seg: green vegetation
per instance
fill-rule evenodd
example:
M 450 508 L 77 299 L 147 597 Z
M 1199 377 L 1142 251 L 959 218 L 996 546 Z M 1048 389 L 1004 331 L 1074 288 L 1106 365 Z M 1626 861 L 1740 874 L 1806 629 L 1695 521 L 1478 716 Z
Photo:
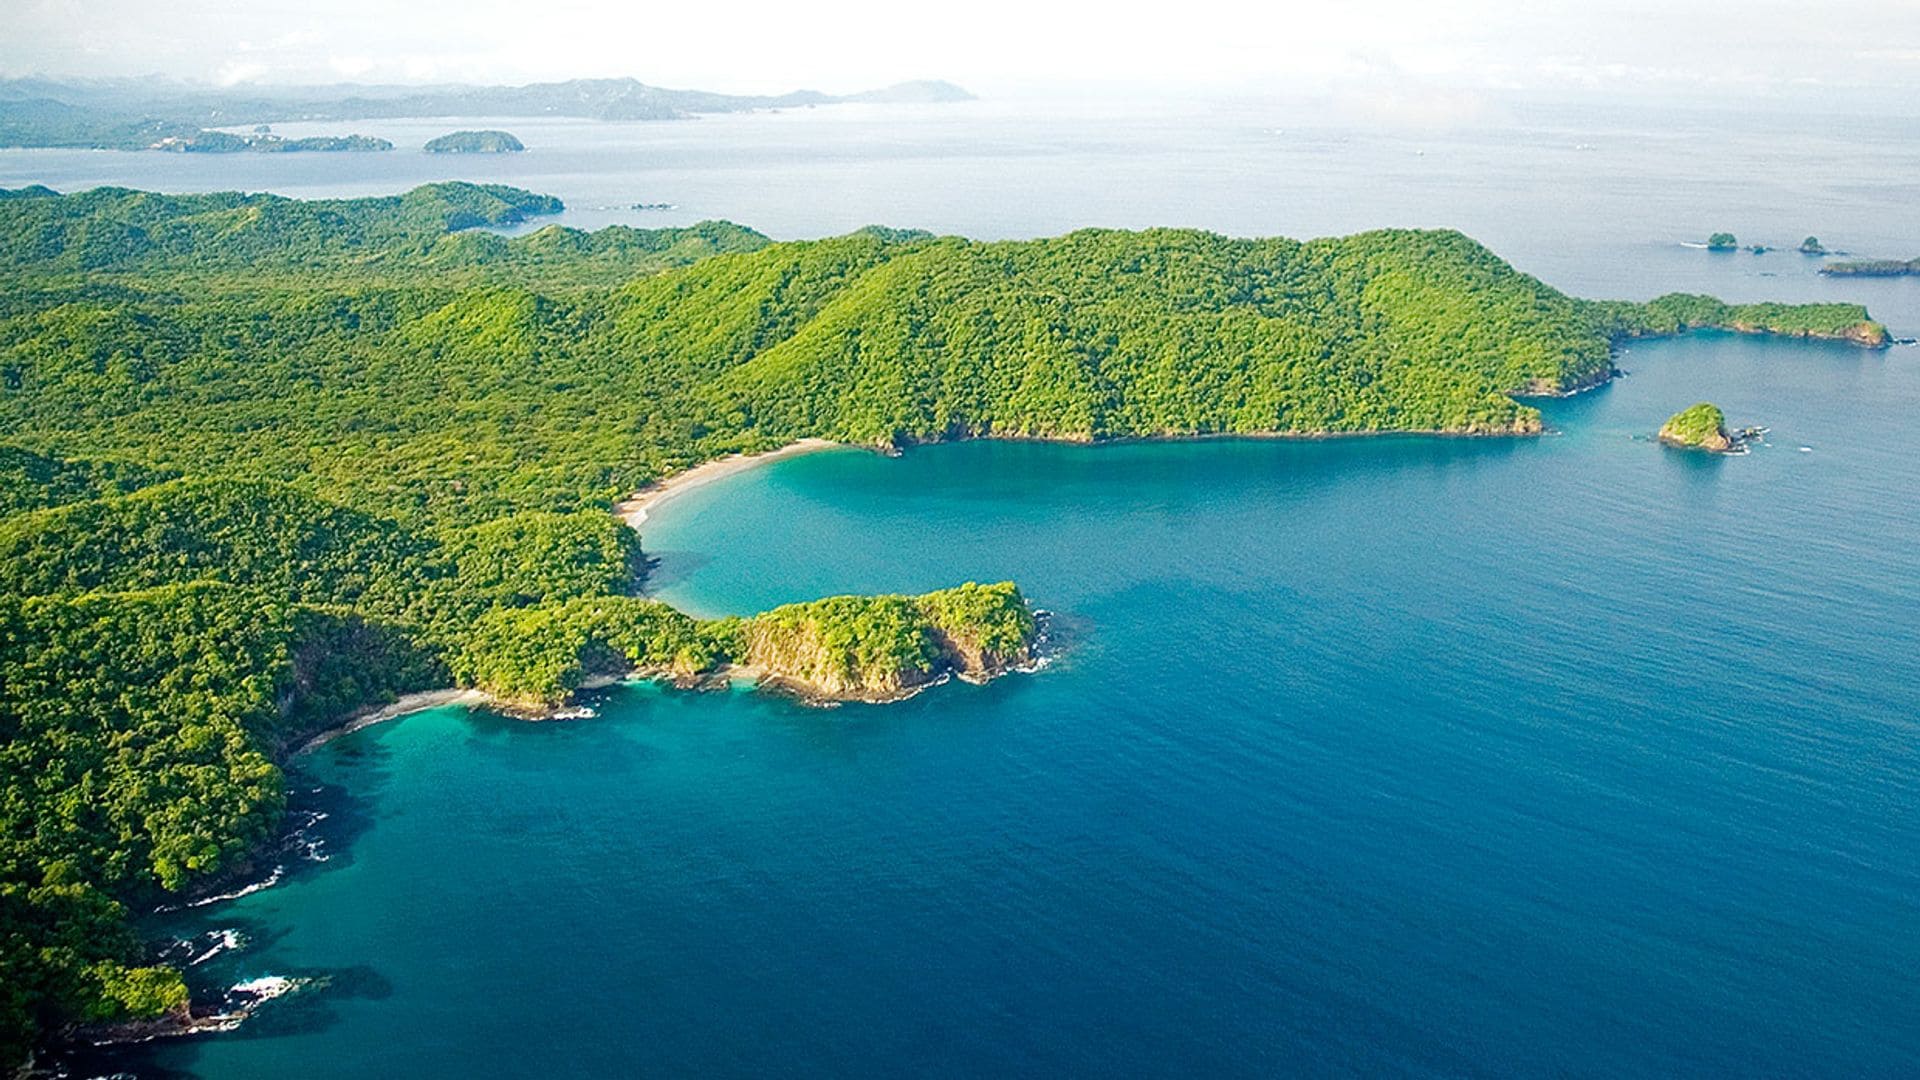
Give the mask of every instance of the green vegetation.
M 738 654 L 747 663 L 808 692 L 829 697 L 894 698 L 949 672 L 975 677 L 991 675 L 1029 659 L 1035 627 L 1032 615 L 1012 582 L 984 586 L 972 584 L 923 596 L 838 597 L 778 608 L 745 621 L 739 630 Z
M 567 116 L 615 121 L 662 120 L 703 114 L 849 102 L 952 102 L 972 99 L 966 91 L 946 82 L 910 82 L 842 97 L 804 90 L 777 96 L 741 96 L 654 87 L 629 79 L 587 79 L 509 87 L 461 85 L 400 87 L 334 86 L 218 88 L 137 80 L 96 79 L 65 83 L 39 78 L 0 80 L 0 146 L 63 147 L 139 150 L 158 148 L 223 152 L 286 149 L 391 149 L 384 141 L 352 135 L 344 139 L 289 140 L 309 144 L 303 147 L 258 145 L 245 137 L 209 129 L 253 125 L 253 135 L 270 135 L 266 122 L 295 118 L 338 121 L 379 118 L 454 116 L 525 117 Z
M 620 675 L 637 670 L 665 673 L 684 678 L 712 671 L 731 657 L 734 621 L 700 622 L 660 602 L 625 596 L 587 596 L 557 603 L 497 610 L 477 620 L 452 665 L 458 679 L 513 703 L 529 706 L 557 705 L 591 676 Z
M 1734 234 L 1723 232 L 1716 232 L 1709 237 L 1707 243 L 1708 249 L 1712 251 L 1733 251 L 1738 249 L 1738 241 Z
M 1813 304 L 1791 305 L 1771 303 L 1732 305 L 1707 296 L 1692 294 L 1669 294 L 1644 304 L 1613 302 L 1587 302 L 1585 307 L 1595 322 L 1613 336 L 1665 336 L 1693 329 L 1717 329 L 1740 333 L 1841 340 L 1872 348 L 1884 347 L 1891 341 L 1885 326 L 1872 320 L 1863 306 L 1851 304 Z
M 0 1036 L 0 1054 L 18 1061 L 34 1028 L 70 1019 L 105 1020 L 154 1015 L 178 1007 L 186 995 L 177 973 L 145 966 L 125 919 L 127 902 L 141 903 L 233 864 L 272 833 L 284 802 L 284 787 L 269 753 L 302 718 L 339 702 L 303 700 L 303 671 L 301 650 L 332 645 L 335 667 L 356 666 L 361 679 L 409 674 L 378 656 L 354 656 L 350 643 L 362 639 L 347 619 L 292 611 L 264 594 L 208 582 L 129 593 L 87 593 L 41 597 L 0 596 L 0 808 Z
M 0 582 L 0 1057 L 16 1058 L 35 1027 L 176 1009 L 179 976 L 144 964 L 124 912 L 234 867 L 275 828 L 284 802 L 278 755 L 318 726 L 401 693 L 459 682 L 529 705 L 555 703 L 593 677 L 638 670 L 691 680 L 733 663 L 820 696 L 888 698 L 950 673 L 983 678 L 1027 659 L 1036 627 L 1013 585 L 966 586 L 920 597 L 836 597 L 740 619 L 701 621 L 634 594 L 643 564 L 637 538 L 607 510 L 660 475 L 717 456 L 817 436 L 876 446 L 1005 434 L 1083 440 L 1132 435 L 1418 431 L 1500 434 L 1539 431 L 1539 415 L 1514 394 L 1566 392 L 1607 377 L 1613 338 L 1705 326 L 1862 340 L 1878 329 L 1856 306 L 1728 306 L 1701 296 L 1602 304 L 1566 298 L 1456 232 L 1382 231 L 1310 242 L 1232 239 L 1190 230 L 1084 231 L 1053 239 L 989 244 L 887 229 L 779 245 L 725 222 L 665 230 L 547 228 L 512 240 L 481 230 L 560 210 L 558 200 L 505 187 L 441 183 L 388 198 L 301 202 L 270 196 L 0 190 Z
M 1810 235 L 1803 240 L 1798 249 L 1802 254 L 1813 255 L 1826 255 L 1826 249 L 1818 238 Z
M 177 119 L 156 119 L 146 109 L 106 111 L 77 107 L 46 99 L 0 101 L 0 147 L 56 147 L 125 150 L 153 150 L 188 153 L 291 152 L 379 152 L 393 149 L 388 140 L 362 135 L 325 136 L 285 139 L 258 128 L 247 134 L 236 134 Z
M 203 130 L 184 135 L 168 135 L 151 144 L 147 149 L 187 153 L 282 152 L 379 152 L 393 150 L 393 144 L 385 139 L 359 135 L 337 136 L 322 136 L 288 139 L 266 133 L 238 135 L 212 130 Z
M 1701 402 L 1671 416 L 1660 430 L 1658 436 L 1661 441 L 1678 447 L 1723 451 L 1730 450 L 1734 444 L 1726 429 L 1724 413 L 1712 403 Z
M 6 515 L 118 494 L 126 494 L 145 486 L 172 478 L 170 474 L 136 465 L 104 461 L 73 462 L 51 456 L 36 454 L 14 447 L 0 446 L 0 528 Z
M 510 133 L 497 130 L 471 130 L 454 132 L 429 140 L 422 148 L 429 153 L 497 153 L 520 152 L 526 149 L 523 143 Z
M 1030 658 L 1035 620 L 1015 585 L 1005 582 L 993 585 L 970 584 L 921 596 L 845 596 L 786 606 L 746 619 L 696 620 L 662 603 L 630 596 L 585 596 L 557 603 L 498 609 L 477 620 L 451 665 L 457 678 L 507 701 L 534 708 L 558 704 L 591 677 L 644 672 L 686 680 L 713 673 L 725 665 L 742 665 L 801 692 L 832 699 L 893 697 L 950 672 L 977 677 L 994 675 Z
M 1822 274 L 1834 276 L 1891 277 L 1911 275 L 1920 275 L 1920 258 L 1909 261 L 1889 260 L 1854 260 L 1831 263 L 1820 269 Z

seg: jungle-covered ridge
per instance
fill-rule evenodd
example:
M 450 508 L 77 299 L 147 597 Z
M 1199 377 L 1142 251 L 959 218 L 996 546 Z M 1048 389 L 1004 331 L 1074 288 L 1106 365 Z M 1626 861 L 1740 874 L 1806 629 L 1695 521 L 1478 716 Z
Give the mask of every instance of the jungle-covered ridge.
M 1024 598 L 1008 583 L 910 596 L 834 598 L 740 619 L 698 621 L 641 596 L 641 541 L 608 510 L 646 483 L 702 460 L 813 437 L 884 447 L 960 437 L 1046 438 L 1407 431 L 1494 435 L 1538 432 L 1539 414 L 1514 395 L 1572 391 L 1608 377 L 1614 338 L 1703 327 L 1885 341 L 1859 306 L 1732 305 L 1685 295 L 1642 304 L 1575 300 L 1520 272 L 1459 232 L 1390 230 L 1322 240 L 1234 239 L 1192 230 L 1086 230 L 1051 239 L 986 243 L 876 227 L 826 240 L 779 243 L 727 222 L 664 230 L 546 228 L 511 238 L 487 230 L 559 211 L 559 200 L 511 188 L 449 183 L 382 198 L 302 202 L 269 195 L 0 191 L 0 893 L 0 1057 L 19 1058 L 37 1030 L 184 1008 L 180 973 L 144 960 L 125 913 L 229 870 L 275 830 L 285 799 L 278 759 L 294 740 L 348 713 L 411 690 L 461 683 L 523 702 L 555 702 L 591 676 L 635 669 L 690 677 L 736 663 L 838 697 L 888 697 L 949 672 L 984 676 L 1023 659 L 1036 629 Z

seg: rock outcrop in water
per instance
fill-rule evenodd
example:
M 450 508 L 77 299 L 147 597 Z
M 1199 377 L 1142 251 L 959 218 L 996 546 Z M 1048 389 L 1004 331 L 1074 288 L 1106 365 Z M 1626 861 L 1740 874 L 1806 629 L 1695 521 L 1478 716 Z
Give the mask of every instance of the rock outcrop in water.
M 1674 447 L 1724 453 L 1732 451 L 1738 445 L 1725 428 L 1725 418 L 1721 409 L 1711 403 L 1701 402 L 1671 416 L 1657 434 L 1661 442 Z

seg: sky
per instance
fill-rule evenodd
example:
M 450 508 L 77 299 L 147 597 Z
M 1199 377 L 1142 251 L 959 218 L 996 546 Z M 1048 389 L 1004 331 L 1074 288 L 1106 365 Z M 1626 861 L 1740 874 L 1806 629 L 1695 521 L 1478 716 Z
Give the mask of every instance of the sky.
M 846 92 L 908 79 L 945 78 L 984 94 L 1151 92 L 1333 92 L 1403 108 L 1453 109 L 1488 94 L 1862 98 L 1920 90 L 1920 0 L 1321 0 L 1054 3 L 1047 0 L 975 0 L 937 5 L 901 0 L 627 0 L 429 0 L 0 0 L 9 24 L 0 45 L 0 75 L 162 75 L 215 83 L 448 82 L 518 83 L 584 77 L 631 76 L 656 85 L 764 94 L 802 88 Z M 1912 110 L 1911 98 L 1887 106 Z

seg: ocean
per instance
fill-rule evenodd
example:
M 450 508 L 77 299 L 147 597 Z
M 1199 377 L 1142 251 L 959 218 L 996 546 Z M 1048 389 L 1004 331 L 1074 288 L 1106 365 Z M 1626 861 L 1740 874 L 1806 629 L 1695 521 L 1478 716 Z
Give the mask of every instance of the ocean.
M 946 445 L 888 458 L 853 448 L 791 458 L 677 496 L 647 521 L 655 594 L 706 615 L 843 592 L 909 591 L 1011 577 L 1052 617 L 1052 662 L 985 687 L 947 684 L 898 705 L 817 709 L 760 693 L 620 687 L 592 697 L 594 718 L 533 724 L 450 707 L 343 736 L 300 761 L 293 775 L 311 847 L 272 889 L 149 921 L 156 936 L 235 929 L 244 943 L 190 969 L 207 988 L 272 975 L 311 980 L 231 1034 L 148 1047 L 118 1062 L 145 1075 L 318 1076 L 1908 1075 L 1920 1051 L 1920 515 L 1920 352 L 1703 334 L 1625 348 L 1614 384 L 1542 406 L 1554 434 L 1539 438 Z M 1807 233 L 1862 255 L 1920 255 L 1915 142 L 1894 122 L 1545 120 L 1443 134 L 1355 133 L 1270 121 L 1249 105 L 1035 114 L 987 102 L 954 109 L 822 109 L 655 125 L 499 122 L 535 148 L 519 159 L 0 153 L 0 183 L 266 188 L 307 195 L 389 191 L 445 175 L 514 183 L 561 195 L 576 225 L 728 217 L 784 238 L 829 234 L 872 221 L 994 238 L 1151 223 L 1306 236 L 1388 225 L 1457 226 L 1563 290 L 1632 299 L 1680 288 L 1750 299 L 1862 301 L 1904 337 L 1920 329 L 1920 280 L 1826 280 L 1797 253 L 1713 255 L 1679 245 L 1717 230 L 1788 247 Z M 1743 457 L 1691 456 L 1649 440 L 1666 415 L 1703 398 L 1771 434 Z M 471 124 L 352 124 L 389 138 Z M 670 212 L 591 209 L 671 201 Z

